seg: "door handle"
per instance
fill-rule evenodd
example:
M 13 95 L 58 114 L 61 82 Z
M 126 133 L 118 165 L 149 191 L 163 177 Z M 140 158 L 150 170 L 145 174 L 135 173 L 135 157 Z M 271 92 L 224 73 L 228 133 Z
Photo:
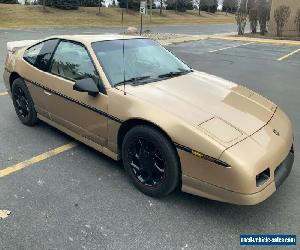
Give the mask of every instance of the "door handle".
M 45 90 L 44 89 L 44 94 L 48 95 L 49 96 L 53 95 L 49 92 Z

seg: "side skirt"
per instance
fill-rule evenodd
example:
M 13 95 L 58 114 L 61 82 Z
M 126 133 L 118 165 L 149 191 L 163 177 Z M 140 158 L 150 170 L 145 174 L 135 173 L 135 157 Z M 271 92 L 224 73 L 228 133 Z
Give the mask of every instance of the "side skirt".
M 64 133 L 85 144 L 86 145 L 91 147 L 101 153 L 102 153 L 116 161 L 120 159 L 119 155 L 113 152 L 107 148 L 100 145 L 84 137 L 77 134 L 66 128 L 43 116 L 39 114 L 38 113 L 38 118 L 51 126 L 55 127 L 56 128 Z

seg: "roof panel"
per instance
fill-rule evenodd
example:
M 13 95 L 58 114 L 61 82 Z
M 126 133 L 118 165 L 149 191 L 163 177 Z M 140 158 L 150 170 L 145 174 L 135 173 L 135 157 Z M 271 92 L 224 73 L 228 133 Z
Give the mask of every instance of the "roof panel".
M 102 34 L 96 35 L 98 34 L 93 35 L 90 34 L 86 35 L 65 35 L 55 36 L 55 38 L 59 38 L 63 39 L 72 40 L 85 43 L 91 43 L 100 41 L 111 40 L 131 39 L 144 38 L 146 37 L 136 36 L 125 35 L 115 34 Z

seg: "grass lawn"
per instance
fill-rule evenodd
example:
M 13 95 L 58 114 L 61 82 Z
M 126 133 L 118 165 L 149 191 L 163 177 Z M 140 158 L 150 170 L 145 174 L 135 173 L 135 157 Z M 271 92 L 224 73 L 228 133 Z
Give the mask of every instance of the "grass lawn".
M 74 10 L 68 11 L 50 8 L 46 8 L 45 13 L 41 6 L 26 6 L 22 5 L 0 4 L 0 28 L 32 28 L 55 27 L 69 26 L 70 27 L 80 27 L 84 26 L 88 27 L 105 26 L 121 26 L 121 8 L 101 8 L 101 14 L 97 16 L 98 8 L 91 8 L 83 7 L 78 10 Z M 235 21 L 233 15 L 223 13 L 209 14 L 205 12 L 201 12 L 201 16 L 199 16 L 197 11 L 188 11 L 184 13 L 176 13 L 173 11 L 164 10 L 162 16 L 159 15 L 159 10 L 153 10 L 152 22 L 150 24 L 150 15 L 144 17 L 144 25 L 154 25 L 205 24 L 232 23 Z M 140 23 L 140 16 L 138 12 L 129 11 L 128 13 L 124 10 L 124 24 L 138 27 Z

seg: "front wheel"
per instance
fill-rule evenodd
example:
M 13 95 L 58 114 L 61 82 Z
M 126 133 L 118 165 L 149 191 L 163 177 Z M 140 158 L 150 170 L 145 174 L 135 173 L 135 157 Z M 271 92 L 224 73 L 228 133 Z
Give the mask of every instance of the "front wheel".
M 174 147 L 165 135 L 156 129 L 149 126 L 140 125 L 133 128 L 125 135 L 122 146 L 122 155 L 124 167 L 132 182 L 139 190 L 148 195 L 156 197 L 164 196 L 172 192 L 179 183 L 180 168 L 177 153 Z

